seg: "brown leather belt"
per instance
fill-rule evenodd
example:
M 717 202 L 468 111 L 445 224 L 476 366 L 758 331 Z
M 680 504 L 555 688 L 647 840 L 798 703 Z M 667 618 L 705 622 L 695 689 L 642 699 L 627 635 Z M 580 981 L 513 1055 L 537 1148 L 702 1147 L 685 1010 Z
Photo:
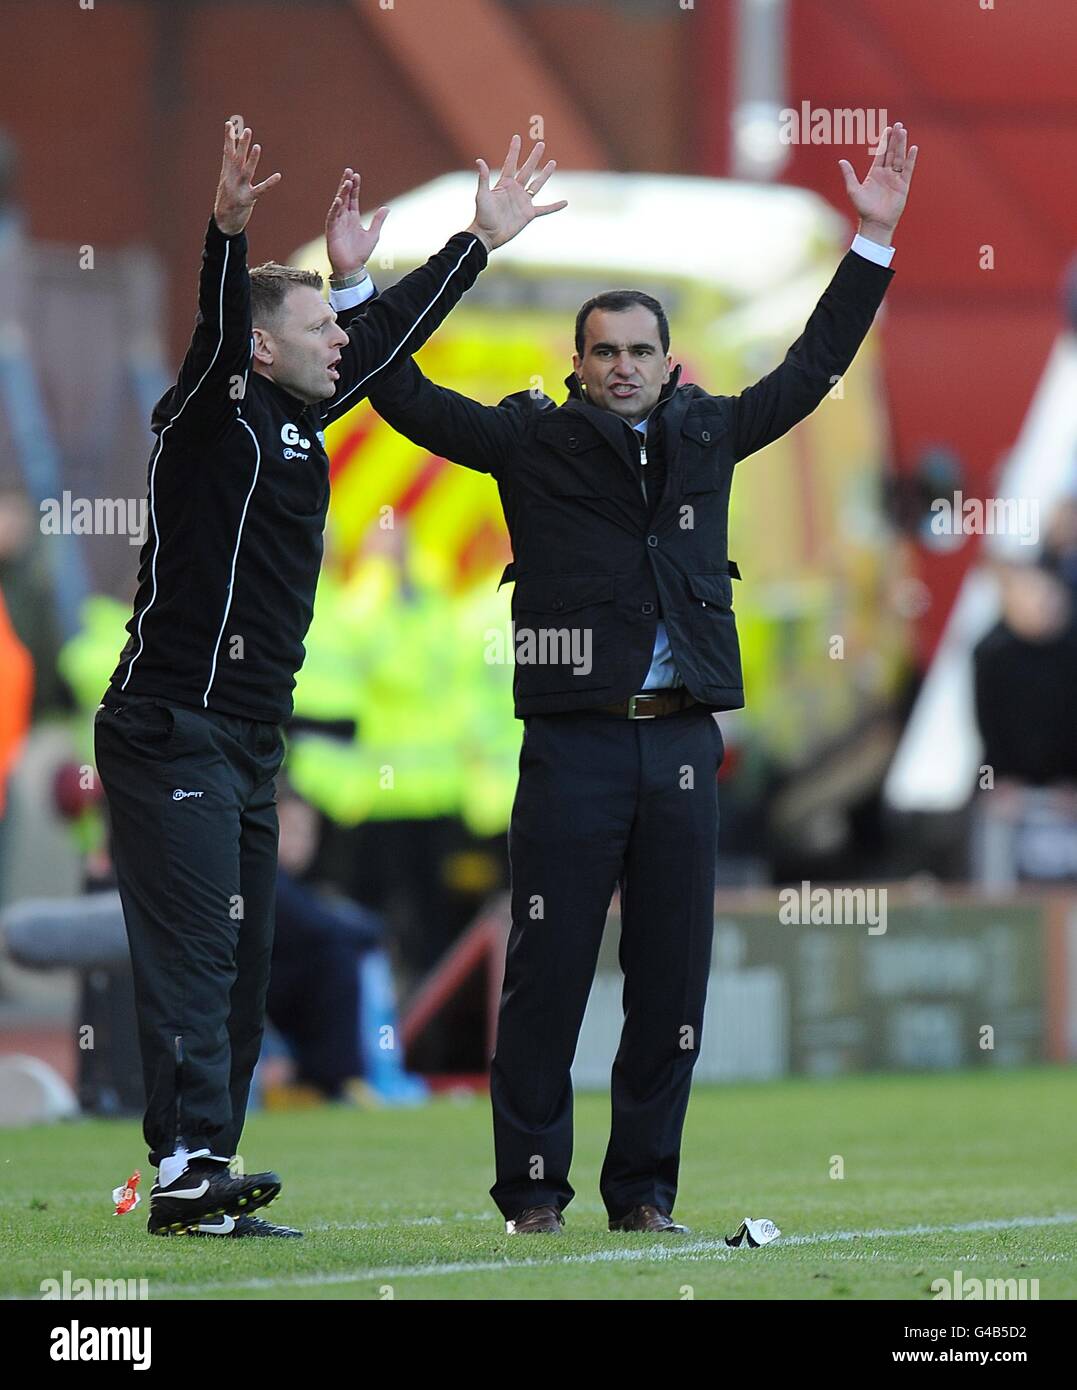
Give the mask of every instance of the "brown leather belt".
M 674 714 L 699 703 L 684 687 L 638 693 L 619 703 L 600 707 L 595 711 L 632 719 L 659 718 Z

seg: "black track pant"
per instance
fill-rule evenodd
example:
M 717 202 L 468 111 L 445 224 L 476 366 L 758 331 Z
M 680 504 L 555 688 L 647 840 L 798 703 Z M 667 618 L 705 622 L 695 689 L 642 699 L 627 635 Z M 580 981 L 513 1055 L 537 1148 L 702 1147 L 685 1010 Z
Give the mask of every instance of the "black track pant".
M 622 885 L 621 966 L 624 972 L 624 1025 L 612 1073 L 612 1129 L 599 1186 L 611 1219 L 643 1203 L 671 1212 L 676 1195 L 681 1135 L 700 1041 L 712 946 L 717 818 L 716 774 L 724 751 L 720 731 L 710 714 L 694 708 L 662 719 L 632 720 L 583 713 L 527 717 L 509 838 L 513 915 L 491 1081 L 497 1176 L 491 1194 L 506 1218 L 538 1204 L 563 1208 L 575 1194 L 568 1177 L 572 1151 L 572 1092 L 570 1072 L 613 890 Z
M 260 1052 L 272 947 L 278 831 L 274 779 L 284 753 L 279 726 L 141 697 L 128 698 L 110 689 L 95 721 L 96 762 L 108 798 L 114 859 L 132 958 L 141 1054 L 147 1100 L 144 1133 L 155 1166 L 180 1147 L 228 1159 L 238 1151 L 252 1074 Z

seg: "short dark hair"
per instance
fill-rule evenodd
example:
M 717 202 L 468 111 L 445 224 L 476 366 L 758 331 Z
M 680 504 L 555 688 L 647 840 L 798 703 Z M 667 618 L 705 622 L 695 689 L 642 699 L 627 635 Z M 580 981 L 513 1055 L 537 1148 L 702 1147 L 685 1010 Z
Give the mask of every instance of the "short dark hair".
M 651 296 L 639 290 L 623 289 L 603 292 L 586 301 L 578 311 L 575 327 L 575 347 L 578 355 L 583 356 L 586 321 L 593 310 L 621 312 L 637 306 L 645 308 L 653 314 L 657 321 L 662 349 L 665 354 L 669 351 L 670 336 L 668 320 L 661 303 Z
M 269 327 L 278 316 L 289 288 L 293 286 L 311 287 L 321 292 L 323 287 L 322 275 L 316 271 L 304 270 L 274 262 L 269 262 L 250 270 L 250 277 L 252 326 Z

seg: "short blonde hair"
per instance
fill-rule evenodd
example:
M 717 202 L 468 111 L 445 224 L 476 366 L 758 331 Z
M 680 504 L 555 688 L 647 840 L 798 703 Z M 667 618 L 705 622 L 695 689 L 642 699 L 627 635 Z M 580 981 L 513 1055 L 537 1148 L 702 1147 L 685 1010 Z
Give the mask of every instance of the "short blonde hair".
M 250 270 L 250 283 L 252 326 L 271 327 L 279 314 L 288 290 L 294 286 L 310 287 L 322 292 L 323 280 L 320 273 L 274 262 L 269 262 Z

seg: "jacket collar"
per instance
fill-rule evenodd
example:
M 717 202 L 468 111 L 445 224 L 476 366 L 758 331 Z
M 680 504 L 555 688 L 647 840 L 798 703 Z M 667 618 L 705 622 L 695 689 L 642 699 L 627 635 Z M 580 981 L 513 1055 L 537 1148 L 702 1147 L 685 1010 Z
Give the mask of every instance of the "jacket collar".
M 634 485 L 638 483 L 639 441 L 633 438 L 632 426 L 613 412 L 593 405 L 581 390 L 579 380 L 572 374 L 564 380 L 570 396 L 561 408 L 586 418 L 606 440 L 630 470 Z M 682 368 L 678 364 L 673 371 L 648 419 L 652 420 L 661 407 L 665 439 L 666 485 L 654 521 L 658 521 L 669 508 L 675 506 L 679 485 L 674 471 L 678 466 L 681 421 L 689 406 L 690 392 L 677 395 Z
M 251 379 L 256 379 L 284 413 L 297 424 L 303 419 L 318 419 L 318 411 L 264 374 L 251 371 Z
M 601 433 L 632 471 L 633 480 L 637 477 L 639 443 L 633 437 L 632 426 L 621 417 L 609 410 L 596 406 L 588 400 L 575 373 L 566 377 L 565 384 L 569 392 L 569 398 L 562 408 L 582 415 Z M 673 371 L 652 411 L 652 415 L 668 401 L 675 399 L 677 385 L 681 374 L 681 368 L 679 364 Z

